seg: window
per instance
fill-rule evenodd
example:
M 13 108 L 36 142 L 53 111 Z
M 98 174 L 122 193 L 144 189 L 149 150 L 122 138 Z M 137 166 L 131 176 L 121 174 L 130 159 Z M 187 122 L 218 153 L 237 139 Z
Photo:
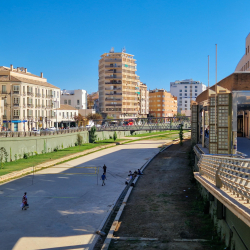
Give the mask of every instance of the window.
M 77 100 L 77 105 L 80 105 L 80 100 Z
M 187 96 L 187 94 L 184 95 Z
M 182 96 L 181 92 L 179 95 L 180 96 Z
M 13 88 L 14 93 L 15 92 L 19 92 L 19 85 L 14 85 Z
M 64 104 L 67 104 L 67 100 L 64 100 Z
M 25 98 L 23 98 L 23 105 L 25 105 Z
M 196 85 L 195 88 L 198 88 Z
M 181 88 L 179 91 L 180 92 L 182 92 Z
M 184 87 L 187 88 L 187 86 Z
M 15 116 L 19 116 L 20 112 L 20 110 L 13 110 L 14 117 Z
M 197 93 L 195 93 L 195 96 L 197 96 Z
M 71 100 L 68 100 L 68 105 L 71 105 Z
M 184 102 L 187 103 L 187 101 Z
M 25 110 L 23 110 L 23 120 L 25 117 Z
M 197 92 L 197 89 L 194 91 Z
M 7 93 L 6 85 L 2 85 L 2 93 Z

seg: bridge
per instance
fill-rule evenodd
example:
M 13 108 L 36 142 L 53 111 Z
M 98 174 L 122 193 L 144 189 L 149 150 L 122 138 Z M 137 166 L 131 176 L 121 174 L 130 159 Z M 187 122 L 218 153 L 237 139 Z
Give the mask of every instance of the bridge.
M 181 116 L 179 117 L 163 117 L 156 118 L 154 117 L 150 118 L 146 118 L 124 119 L 115 119 L 93 120 L 94 123 L 97 131 L 125 131 L 130 130 L 139 131 L 146 130 L 144 131 L 155 130 L 179 130 L 182 123 L 184 131 L 185 130 L 190 130 L 191 128 L 191 120 L 189 116 Z M 92 129 L 89 126 L 88 130 Z

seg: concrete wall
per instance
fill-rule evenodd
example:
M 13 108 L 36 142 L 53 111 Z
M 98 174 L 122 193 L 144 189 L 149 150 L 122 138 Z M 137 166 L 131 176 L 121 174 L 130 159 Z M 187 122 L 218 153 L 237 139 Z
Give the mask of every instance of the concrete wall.
M 77 141 L 77 134 L 80 133 L 83 137 L 83 143 L 89 143 L 89 131 L 80 131 L 82 132 L 68 133 L 64 134 L 28 137 L 0 137 L 0 147 L 4 147 L 7 151 L 8 155 L 8 161 L 15 160 L 15 154 L 17 157 L 17 159 L 22 158 L 24 153 L 28 153 L 33 154 L 37 153 L 40 154 L 44 152 L 51 152 L 56 148 L 60 149 L 75 146 L 75 142 Z M 111 137 L 113 137 L 114 131 L 99 131 L 101 132 L 96 132 L 97 136 L 97 141 L 108 139 Z M 117 138 L 119 138 L 130 135 L 130 131 L 117 131 Z M 148 133 L 150 131 L 135 131 L 136 134 Z M 156 132 L 155 130 L 151 132 Z
M 39 155 L 43 152 L 51 152 L 57 147 L 60 149 L 69 147 L 74 146 L 77 139 L 77 133 L 66 133 L 68 134 L 52 135 L 43 136 L 35 137 L 12 137 L 0 138 L 0 147 L 4 147 L 7 151 L 8 155 L 8 161 L 15 159 L 15 154 L 17 155 L 17 159 L 22 158 L 24 153 L 32 153 L 37 152 Z M 89 142 L 89 137 L 87 131 L 78 132 L 83 136 L 83 142 L 85 143 Z

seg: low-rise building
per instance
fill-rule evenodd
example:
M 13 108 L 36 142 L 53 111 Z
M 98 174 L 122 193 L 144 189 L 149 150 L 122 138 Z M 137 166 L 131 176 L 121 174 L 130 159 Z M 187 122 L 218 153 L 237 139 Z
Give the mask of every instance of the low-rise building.
M 78 116 L 78 109 L 73 107 L 69 105 L 63 104 L 62 105 L 61 103 L 60 108 L 59 107 L 56 111 L 56 115 L 57 119 L 55 123 L 55 127 L 58 128 L 65 128 L 72 127 L 76 127 L 76 124 L 75 117 Z M 57 126 L 58 123 L 58 127 Z
M 3 122 L 4 108 L 4 100 L 0 100 L 0 131 L 2 131 L 3 126 Z
M 12 64 L 10 68 L 2 66 L 0 68 L 0 99 L 4 101 L 4 107 L 3 122 L 4 130 L 17 131 L 28 131 L 33 129 L 31 128 L 45 128 L 53 126 L 55 118 L 55 107 L 60 107 L 60 89 L 47 82 L 47 79 L 43 77 L 43 73 L 39 76 L 29 73 L 26 68 L 21 67 L 14 68 Z
M 87 109 L 87 91 L 85 90 L 80 89 L 74 90 L 65 90 L 65 89 L 61 91 L 61 104 L 68 105 L 69 105 L 77 109 Z
M 172 96 L 171 93 L 170 93 L 163 89 L 157 89 L 153 90 L 150 90 L 149 93 L 149 115 L 155 117 L 172 117 L 176 115 L 177 115 L 177 102 L 176 97 Z

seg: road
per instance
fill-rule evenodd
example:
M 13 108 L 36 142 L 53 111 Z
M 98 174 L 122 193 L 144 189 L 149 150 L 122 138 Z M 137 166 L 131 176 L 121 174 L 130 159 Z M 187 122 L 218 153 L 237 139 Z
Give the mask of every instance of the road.
M 122 145 L 100 151 L 38 172 L 33 176 L 31 175 L 0 185 L 0 240 L 1 244 L 0 249 L 6 250 L 15 249 L 13 250 L 56 249 L 62 250 L 71 249 L 92 249 L 97 239 L 96 231 L 107 214 L 109 209 L 120 194 L 124 187 L 124 183 L 129 171 L 137 169 L 142 166 L 145 162 L 159 151 L 158 146 L 162 145 L 162 141 L 156 140 L 145 140 Z M 101 186 L 100 181 L 101 170 L 104 163 L 107 165 L 107 182 L 105 186 Z M 20 207 L 22 195 L 26 191 L 30 208 L 23 212 Z M 99 174 L 99 183 L 97 186 L 97 176 L 94 168 L 79 168 L 82 167 L 99 167 L 101 166 Z

